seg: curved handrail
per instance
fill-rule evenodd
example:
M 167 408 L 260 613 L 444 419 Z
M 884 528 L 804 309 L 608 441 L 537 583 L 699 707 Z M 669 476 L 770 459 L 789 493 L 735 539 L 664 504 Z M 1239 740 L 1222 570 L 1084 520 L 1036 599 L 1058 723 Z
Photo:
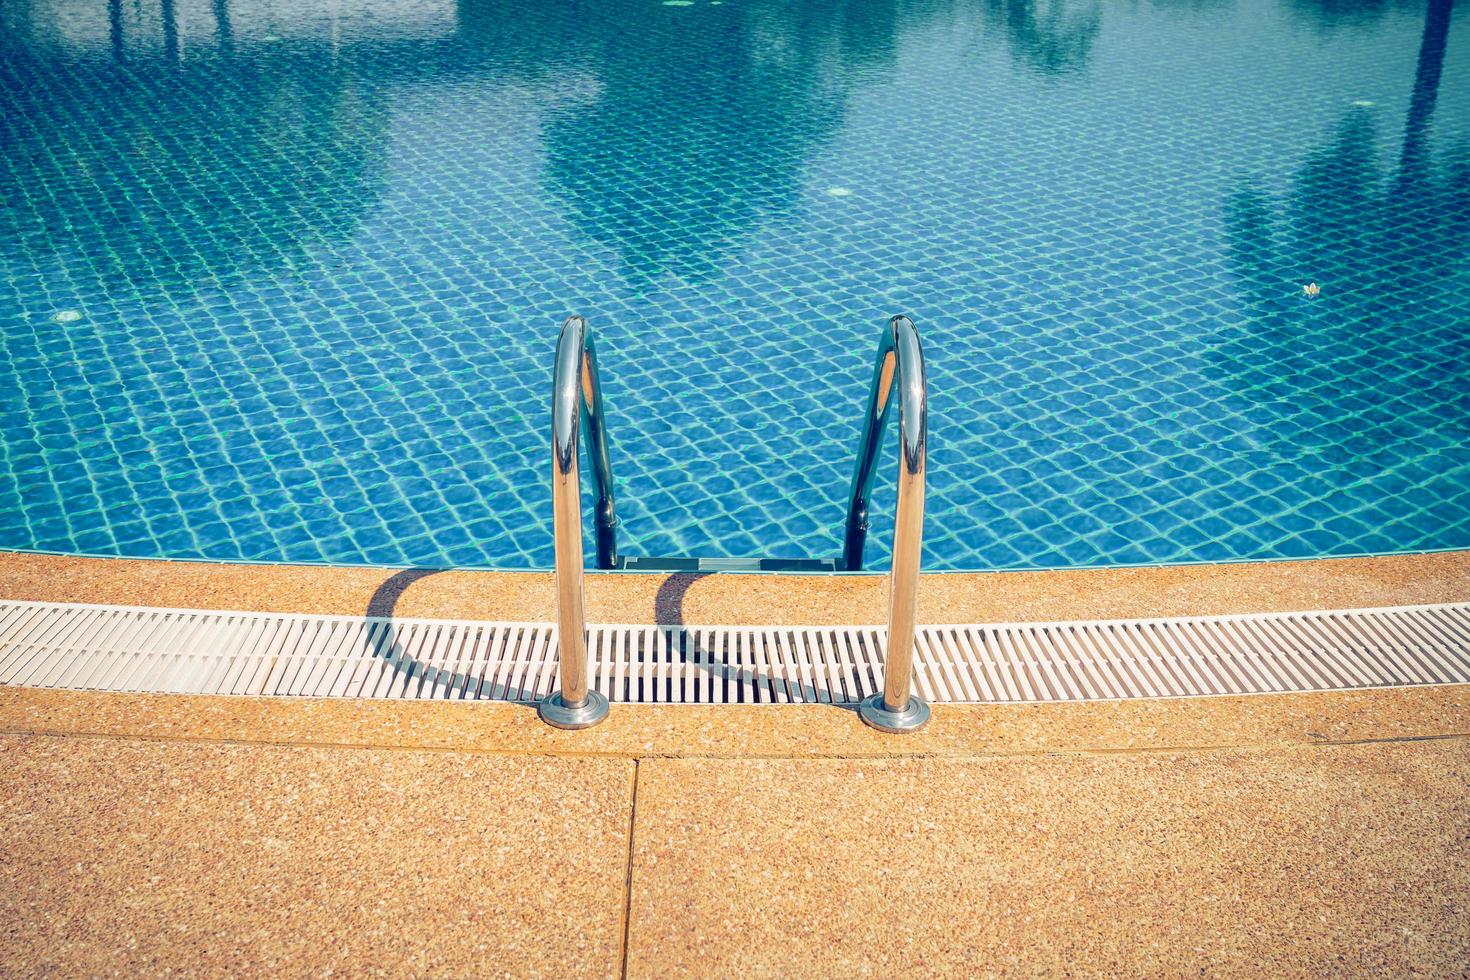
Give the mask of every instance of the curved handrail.
M 578 445 L 580 434 L 586 438 L 596 500 L 594 520 L 598 569 L 613 569 L 617 563 L 616 534 L 617 521 L 610 456 L 595 348 L 586 319 L 573 315 L 566 320 L 559 336 L 553 379 L 553 401 L 554 499 L 560 500 L 568 488 L 577 513 L 576 535 L 566 535 L 576 539 L 580 565 L 581 538 Z
M 561 686 L 542 704 L 542 717 L 562 727 L 587 727 L 606 714 L 606 700 L 589 699 L 583 597 L 583 554 L 578 436 L 585 433 L 596 498 L 595 524 L 598 568 L 609 569 L 616 565 L 616 516 L 611 467 L 595 350 L 586 321 L 575 314 L 565 321 L 558 341 L 553 380 L 552 416 L 553 434 L 553 519 Z
M 900 461 L 890 591 L 887 658 L 881 708 L 893 717 L 881 721 L 906 730 L 923 721 L 895 717 L 916 714 L 923 706 L 909 695 L 917 611 L 917 589 L 921 555 L 927 446 L 927 392 L 922 348 L 915 325 L 905 316 L 893 316 L 881 336 L 849 498 L 845 534 L 843 567 L 849 571 L 861 570 L 869 517 L 869 505 L 878 454 L 896 390 L 899 407 Z

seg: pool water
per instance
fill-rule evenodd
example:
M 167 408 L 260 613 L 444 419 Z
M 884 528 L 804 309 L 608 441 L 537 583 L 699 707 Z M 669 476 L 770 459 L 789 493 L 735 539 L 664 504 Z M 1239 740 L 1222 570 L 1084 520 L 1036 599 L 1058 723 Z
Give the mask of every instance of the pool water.
M 625 552 L 636 554 L 835 556 L 877 331 L 891 313 L 910 314 L 924 337 L 931 401 L 926 567 L 956 569 L 1280 558 L 1470 547 L 1470 15 L 1447 0 L 722 0 L 375 1 L 304 4 L 272 0 L 0 0 L 0 548 L 133 556 L 518 567 L 550 566 L 550 367 L 558 325 L 572 311 L 592 322 L 602 360 Z M 892 508 L 892 464 L 884 464 L 869 564 L 884 566 Z

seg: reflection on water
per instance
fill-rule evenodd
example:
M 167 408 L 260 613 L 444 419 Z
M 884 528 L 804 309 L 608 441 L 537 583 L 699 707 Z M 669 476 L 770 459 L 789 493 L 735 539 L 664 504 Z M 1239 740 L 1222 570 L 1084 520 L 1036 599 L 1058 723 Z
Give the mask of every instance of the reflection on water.
M 719 11 L 721 30 L 669 37 L 670 10 L 654 3 L 530 5 L 499 0 L 459 0 L 460 31 L 484 52 L 548 71 L 575 66 L 598 77 L 603 95 L 590 105 L 555 117 L 545 131 L 549 187 L 566 206 L 581 233 L 617 249 L 632 269 L 649 274 L 709 275 L 760 220 L 786 212 L 798 197 L 801 165 L 841 125 L 845 103 L 870 70 L 891 67 L 900 37 L 966 6 L 961 0 L 816 0 L 795 5 L 779 0 L 746 0 Z M 1082 71 L 1101 22 L 1100 5 L 1092 0 L 985 0 L 976 6 L 1022 64 L 1045 74 Z
M 1344 527 L 1355 527 L 1366 552 L 1393 537 L 1373 528 L 1390 528 L 1413 512 L 1443 540 L 1456 539 L 1466 511 L 1456 489 L 1470 476 L 1470 329 L 1454 309 L 1463 309 L 1470 244 L 1470 145 L 1460 143 L 1434 165 L 1430 132 L 1441 83 L 1453 0 L 1429 0 L 1406 117 L 1396 153 L 1387 152 L 1396 130 L 1384 126 L 1377 105 L 1357 105 L 1343 112 L 1331 142 L 1309 154 L 1282 200 L 1250 184 L 1233 193 L 1226 206 L 1231 264 L 1245 285 L 1248 326 L 1238 337 L 1211 350 L 1224 383 L 1268 417 L 1297 419 L 1297 425 L 1261 427 L 1261 435 L 1278 459 L 1317 474 L 1324 491 L 1318 500 L 1299 501 L 1293 516 L 1318 540 L 1329 540 Z M 1310 299 L 1280 279 L 1284 269 L 1321 282 L 1321 297 Z
M 1398 9 L 1417 13 L 1421 8 L 1420 0 L 1289 0 L 1289 9 L 1301 19 L 1309 22 L 1320 31 L 1329 32 L 1337 29 L 1366 26 L 1381 20 L 1390 10 Z
M 1062 74 L 1083 70 L 1102 23 L 1102 2 L 1072 3 L 1067 0 L 986 0 L 985 9 L 995 23 L 1003 25 L 1007 43 L 1018 62 L 1045 74 Z
M 856 68 L 888 62 L 903 21 L 923 15 L 922 4 L 817 0 L 799 5 L 772 0 L 733 3 L 720 12 L 722 31 L 700 33 L 670 44 L 670 9 L 654 4 L 596 4 L 580 7 L 460 0 L 460 24 L 487 51 L 513 50 L 515 60 L 552 69 L 576 68 L 594 74 L 600 84 L 599 98 L 549 119 L 544 132 L 547 183 L 582 234 L 616 249 L 631 269 L 646 274 L 708 275 L 719 269 L 725 256 L 764 218 L 787 212 L 799 194 L 801 164 L 839 127 Z
M 893 311 L 913 314 L 929 350 L 934 446 L 926 562 L 952 568 L 1301 556 L 1470 544 L 1470 464 L 1465 447 L 1466 296 L 1470 296 L 1470 34 L 1448 0 L 756 0 L 586 0 L 533 4 L 501 0 L 0 0 L 0 346 L 0 546 L 207 557 L 523 566 L 549 563 L 543 410 L 546 356 L 558 320 L 571 309 L 590 315 L 603 351 L 627 548 L 632 553 L 833 554 L 872 331 Z
M 1403 169 L 1385 176 L 1376 164 L 1382 142 L 1369 109 L 1357 109 L 1343 116 L 1333 143 L 1309 157 L 1296 178 L 1294 190 L 1283 203 L 1250 186 L 1231 196 L 1226 209 L 1232 259 L 1250 298 L 1251 332 L 1236 343 L 1223 345 L 1218 352 L 1233 370 L 1243 370 L 1242 394 L 1258 398 L 1265 392 L 1287 409 L 1304 388 L 1331 389 L 1350 399 L 1397 381 L 1396 392 L 1421 402 L 1427 397 L 1460 407 L 1446 415 L 1462 432 L 1470 431 L 1470 393 L 1462 382 L 1470 368 L 1470 350 L 1463 325 L 1445 317 L 1465 290 L 1460 275 L 1470 242 L 1470 154 L 1463 155 L 1434 176 Z M 1417 422 L 1402 417 L 1403 403 L 1374 404 L 1367 412 L 1398 430 L 1399 437 L 1415 437 Z M 1299 283 L 1283 282 L 1282 270 L 1302 270 L 1301 280 L 1321 283 L 1322 300 L 1304 304 Z
M 381 192 L 387 104 L 385 68 L 424 80 L 467 73 L 503 83 L 575 71 L 597 78 L 601 98 L 548 119 L 544 134 L 548 185 L 583 234 L 617 249 L 632 271 L 705 275 L 763 219 L 788 211 L 798 194 L 802 164 L 840 127 L 847 100 L 873 69 L 891 68 L 900 38 L 940 18 L 968 25 L 978 43 L 997 35 L 1023 69 L 1051 76 L 1083 71 L 1103 18 L 1098 0 L 817 0 L 797 5 L 772 0 L 745 0 L 720 11 L 720 31 L 670 36 L 671 10 L 655 2 L 528 4 L 506 0 L 457 0 L 455 44 L 434 31 L 380 51 L 365 32 L 343 51 L 335 28 L 304 31 L 289 41 L 257 32 L 237 51 L 231 0 L 214 0 L 184 17 L 179 0 L 157 0 L 155 14 L 129 28 L 121 0 L 92 3 L 57 1 L 5 9 L 6 28 L 31 41 L 2 47 L 8 138 L 26 164 L 0 171 L 0 187 L 14 203 L 0 232 L 33 248 L 68 247 L 50 228 L 71 227 L 104 246 L 99 273 L 106 281 L 172 281 L 206 271 L 217 278 L 269 264 L 286 267 L 315 239 L 342 239 Z M 93 162 L 126 159 L 141 155 L 151 183 L 161 189 L 135 213 L 112 208 L 141 170 Z M 110 64 L 96 47 L 47 34 L 47 13 L 87 37 L 86 20 L 93 9 L 105 16 Z M 42 148 L 63 128 L 85 134 L 75 154 L 53 153 Z M 19 182 L 64 188 L 42 198 L 19 192 Z M 390 2 L 377 18 L 427 5 Z M 967 6 L 977 14 L 970 22 L 955 18 Z M 258 20 L 258 6 L 234 3 Z M 71 179 L 77 167 L 91 180 Z
M 214 39 L 184 62 L 174 1 L 159 5 L 160 50 L 157 57 L 139 58 L 128 50 L 118 2 L 106 5 L 109 47 L 74 49 L 9 45 L 0 50 L 0 86 L 3 90 L 5 156 L 0 178 L 0 255 L 17 253 L 32 262 L 48 252 L 82 253 L 77 264 L 106 288 L 163 289 L 183 282 L 228 281 L 255 270 L 288 270 L 313 248 L 350 238 L 359 219 L 380 194 L 387 108 L 372 96 L 366 83 L 319 47 L 254 46 L 236 54 L 230 39 L 226 0 L 215 0 L 220 19 Z
M 1402 436 L 1413 436 L 1414 423 L 1402 418 L 1406 400 L 1423 399 L 1425 384 L 1437 386 L 1436 398 L 1460 408 L 1449 416 L 1461 431 L 1470 431 L 1470 391 L 1462 383 L 1470 368 L 1470 349 L 1463 324 L 1445 316 L 1463 294 L 1462 268 L 1470 247 L 1470 147 L 1462 146 L 1435 171 L 1430 162 L 1430 127 L 1441 81 L 1453 0 L 1429 0 L 1408 110 L 1392 174 L 1379 168 L 1381 138 L 1372 106 L 1351 107 L 1343 114 L 1331 144 L 1310 154 L 1297 173 L 1291 194 L 1282 205 L 1249 184 L 1228 199 L 1227 222 L 1232 260 L 1249 292 L 1253 329 L 1239 344 L 1220 348 L 1226 361 L 1245 367 L 1253 391 L 1274 390 L 1277 400 L 1290 401 L 1306 386 L 1332 387 L 1349 397 L 1381 388 L 1391 378 L 1404 398 L 1372 406 L 1367 412 Z M 1325 302 L 1308 304 L 1282 288 L 1280 272 L 1289 268 L 1323 283 Z M 1433 371 L 1425 372 L 1424 354 L 1434 356 Z
M 1409 188 L 1424 181 L 1429 163 L 1428 144 L 1429 125 L 1438 99 L 1454 0 L 1429 0 L 1417 64 L 1413 92 L 1407 117 L 1398 179 L 1401 186 Z

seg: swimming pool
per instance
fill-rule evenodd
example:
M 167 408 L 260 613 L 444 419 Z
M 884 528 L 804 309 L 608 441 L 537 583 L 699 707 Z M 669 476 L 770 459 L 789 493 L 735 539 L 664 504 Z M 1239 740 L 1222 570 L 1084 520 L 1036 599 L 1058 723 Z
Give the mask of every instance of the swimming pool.
M 926 568 L 1003 568 L 1325 556 L 1470 546 L 1470 28 L 1448 1 L 1228 0 L 1027 3 L 1022 0 L 626 0 L 517 4 L 494 0 L 375 0 L 303 7 L 281 0 L 0 0 L 0 548 L 128 556 L 518 567 L 550 566 L 549 407 L 552 347 L 565 314 L 585 314 L 598 336 L 625 551 L 645 554 L 835 556 L 875 336 L 890 313 L 910 314 L 924 338 L 931 400 Z M 893 478 L 885 463 L 869 565 L 885 565 Z

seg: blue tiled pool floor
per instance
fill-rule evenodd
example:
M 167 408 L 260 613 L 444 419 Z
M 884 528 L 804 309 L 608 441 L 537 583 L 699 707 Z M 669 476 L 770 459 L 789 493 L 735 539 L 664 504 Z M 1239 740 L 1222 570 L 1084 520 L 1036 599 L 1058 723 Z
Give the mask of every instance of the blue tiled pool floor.
M 1470 19 L 1450 3 L 1235 0 L 1202 3 L 985 0 L 700 0 L 686 7 L 631 0 L 524 5 L 482 0 L 366 0 L 349 11 L 255 0 L 0 0 L 0 548 L 187 558 L 549 567 L 549 374 L 557 327 L 570 311 L 590 319 L 601 351 L 625 551 L 637 554 L 834 556 L 876 334 L 891 313 L 910 314 L 924 338 L 932 400 L 926 568 L 971 569 L 1306 557 L 1470 546 Z M 893 488 L 885 466 L 869 564 L 884 566 Z

